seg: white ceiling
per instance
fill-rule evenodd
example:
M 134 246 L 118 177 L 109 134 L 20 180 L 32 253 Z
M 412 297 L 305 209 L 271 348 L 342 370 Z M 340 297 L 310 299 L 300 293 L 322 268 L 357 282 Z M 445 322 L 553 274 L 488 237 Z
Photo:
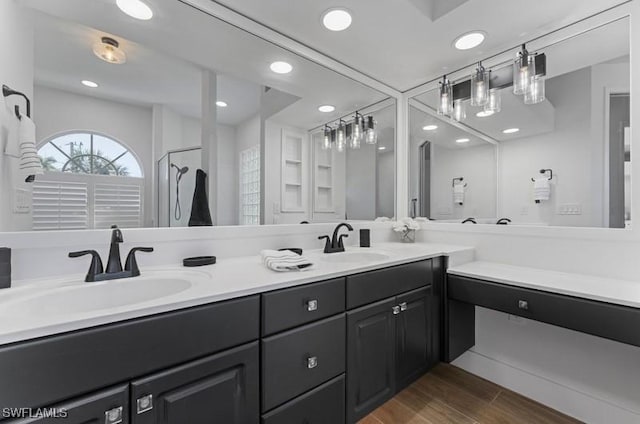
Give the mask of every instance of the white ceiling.
M 137 21 L 123 14 L 112 0 L 19 0 L 24 4 L 50 16 L 38 20 L 45 22 L 36 34 L 37 78 L 41 83 L 75 91 L 86 92 L 77 82 L 82 79 L 94 80 L 102 85 L 93 95 L 134 103 L 163 103 L 189 115 L 199 115 L 199 76 L 202 69 L 209 69 L 221 74 L 219 99 L 228 102 L 229 108 L 219 109 L 221 122 L 232 124 L 255 112 L 262 86 L 268 86 L 301 98 L 287 109 L 285 124 L 309 129 L 385 98 L 383 94 L 234 27 L 175 0 L 148 0 L 155 14 L 151 21 Z M 110 65 L 99 61 L 91 54 L 91 45 L 105 35 L 111 35 L 120 41 L 129 61 L 123 65 Z M 269 64 L 276 60 L 284 60 L 294 65 L 294 71 L 287 75 L 277 75 L 269 70 Z M 336 105 L 335 113 L 323 114 L 316 109 L 323 104 Z
M 591 15 L 622 2 L 621 0 L 443 0 L 343 0 L 330 2 L 314 0 L 218 0 L 218 2 L 383 82 L 401 91 L 407 90 L 450 70 L 470 64 L 489 54 L 516 46 L 532 37 Z M 321 14 L 331 7 L 345 7 L 353 14 L 353 24 L 347 30 L 340 32 L 327 31 L 321 24 Z M 489 36 L 479 48 L 460 52 L 451 46 L 456 37 L 471 30 L 483 30 Z

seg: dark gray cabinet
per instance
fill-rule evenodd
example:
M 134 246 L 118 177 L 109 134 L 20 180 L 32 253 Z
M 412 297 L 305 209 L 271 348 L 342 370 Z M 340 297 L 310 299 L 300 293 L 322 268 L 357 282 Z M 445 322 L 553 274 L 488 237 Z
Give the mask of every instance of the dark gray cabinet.
M 38 410 L 31 410 L 32 418 L 24 418 L 6 421 L 12 424 L 26 424 L 30 423 L 45 424 L 63 423 L 68 424 L 130 424 L 129 413 L 129 388 L 127 384 L 105 390 L 62 404 L 40 410 L 42 417 L 36 417 Z
M 431 362 L 430 353 L 431 336 L 428 309 L 430 302 L 430 288 L 424 288 L 396 297 L 401 312 L 397 315 L 396 326 L 396 391 L 400 391 L 425 373 L 428 369 Z
M 395 392 L 396 317 L 393 308 L 397 306 L 395 297 L 348 312 L 347 317 L 347 417 L 348 423 L 354 423 L 393 396 Z
M 229 424 L 252 424 L 257 422 L 259 417 L 259 361 L 258 341 L 214 355 L 131 382 L 132 410 L 132 424 L 207 424 L 213 422 Z

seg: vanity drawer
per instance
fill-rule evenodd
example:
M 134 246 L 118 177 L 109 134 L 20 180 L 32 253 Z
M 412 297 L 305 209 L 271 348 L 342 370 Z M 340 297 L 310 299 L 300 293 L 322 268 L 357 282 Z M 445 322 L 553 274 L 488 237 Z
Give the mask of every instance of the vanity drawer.
M 345 315 L 341 314 L 334 317 L 263 339 L 262 344 L 262 405 L 263 411 L 267 411 L 345 372 Z
M 262 298 L 262 335 L 268 335 L 340 313 L 345 311 L 345 277 L 276 291 L 264 294 Z
M 432 269 L 432 260 L 420 261 L 368 272 L 347 277 L 347 309 L 351 309 L 387 298 L 425 286 L 431 285 L 433 280 Z
M 342 375 L 283 405 L 264 415 L 262 419 L 262 424 L 329 424 L 344 424 L 345 420 L 345 377 Z
M 617 341 L 633 345 L 640 346 L 640 309 L 547 292 L 452 275 L 449 275 L 447 284 L 448 298 L 512 314 Z

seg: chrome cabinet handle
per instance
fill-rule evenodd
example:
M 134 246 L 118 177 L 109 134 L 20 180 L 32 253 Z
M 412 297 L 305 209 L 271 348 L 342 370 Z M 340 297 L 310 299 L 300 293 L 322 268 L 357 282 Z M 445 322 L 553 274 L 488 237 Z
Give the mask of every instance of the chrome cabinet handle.
M 401 312 L 406 311 L 408 306 L 406 302 L 403 302 L 399 305 L 400 307 Z
M 318 365 L 318 359 L 316 356 L 312 356 L 307 358 L 307 368 L 310 369 L 316 368 Z
M 121 406 L 105 411 L 105 424 L 118 424 L 123 422 L 123 407 Z
M 306 306 L 307 304 L 307 311 L 312 312 L 312 311 L 316 311 L 318 308 L 318 301 L 317 299 L 313 299 L 308 301 L 307 300 Z
M 141 414 L 151 410 L 153 409 L 153 396 L 154 395 L 150 394 L 139 398 L 136 401 L 136 408 L 137 414 Z
M 524 300 L 519 300 L 518 303 L 518 308 L 524 310 L 529 310 L 529 306 L 528 301 Z
M 392 310 L 393 315 L 397 315 L 400 314 L 401 310 L 400 306 L 394 306 L 393 305 Z

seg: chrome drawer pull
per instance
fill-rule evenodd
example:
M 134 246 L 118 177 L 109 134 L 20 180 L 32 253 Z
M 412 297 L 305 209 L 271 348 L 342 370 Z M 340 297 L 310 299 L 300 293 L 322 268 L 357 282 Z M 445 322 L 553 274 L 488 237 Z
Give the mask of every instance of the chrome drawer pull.
M 123 422 L 123 407 L 121 406 L 105 411 L 105 424 L 118 424 Z
M 311 357 L 308 357 L 307 360 L 307 368 L 310 369 L 316 368 L 318 365 L 318 358 L 315 356 Z
M 406 311 L 407 309 L 407 303 L 405 302 L 403 302 L 399 305 L 400 307 L 401 312 Z
M 528 301 L 524 300 L 519 300 L 518 303 L 518 308 L 524 310 L 529 310 L 529 306 Z
M 137 399 L 136 404 L 137 408 L 137 414 L 141 414 L 151 410 L 153 409 L 153 396 L 154 395 L 150 394 Z
M 307 303 L 307 311 L 311 312 L 312 311 L 316 311 L 318 308 L 318 300 L 314 299 L 313 300 L 309 300 Z
M 400 306 L 393 306 L 392 309 L 393 315 L 397 315 L 400 314 L 401 310 Z

